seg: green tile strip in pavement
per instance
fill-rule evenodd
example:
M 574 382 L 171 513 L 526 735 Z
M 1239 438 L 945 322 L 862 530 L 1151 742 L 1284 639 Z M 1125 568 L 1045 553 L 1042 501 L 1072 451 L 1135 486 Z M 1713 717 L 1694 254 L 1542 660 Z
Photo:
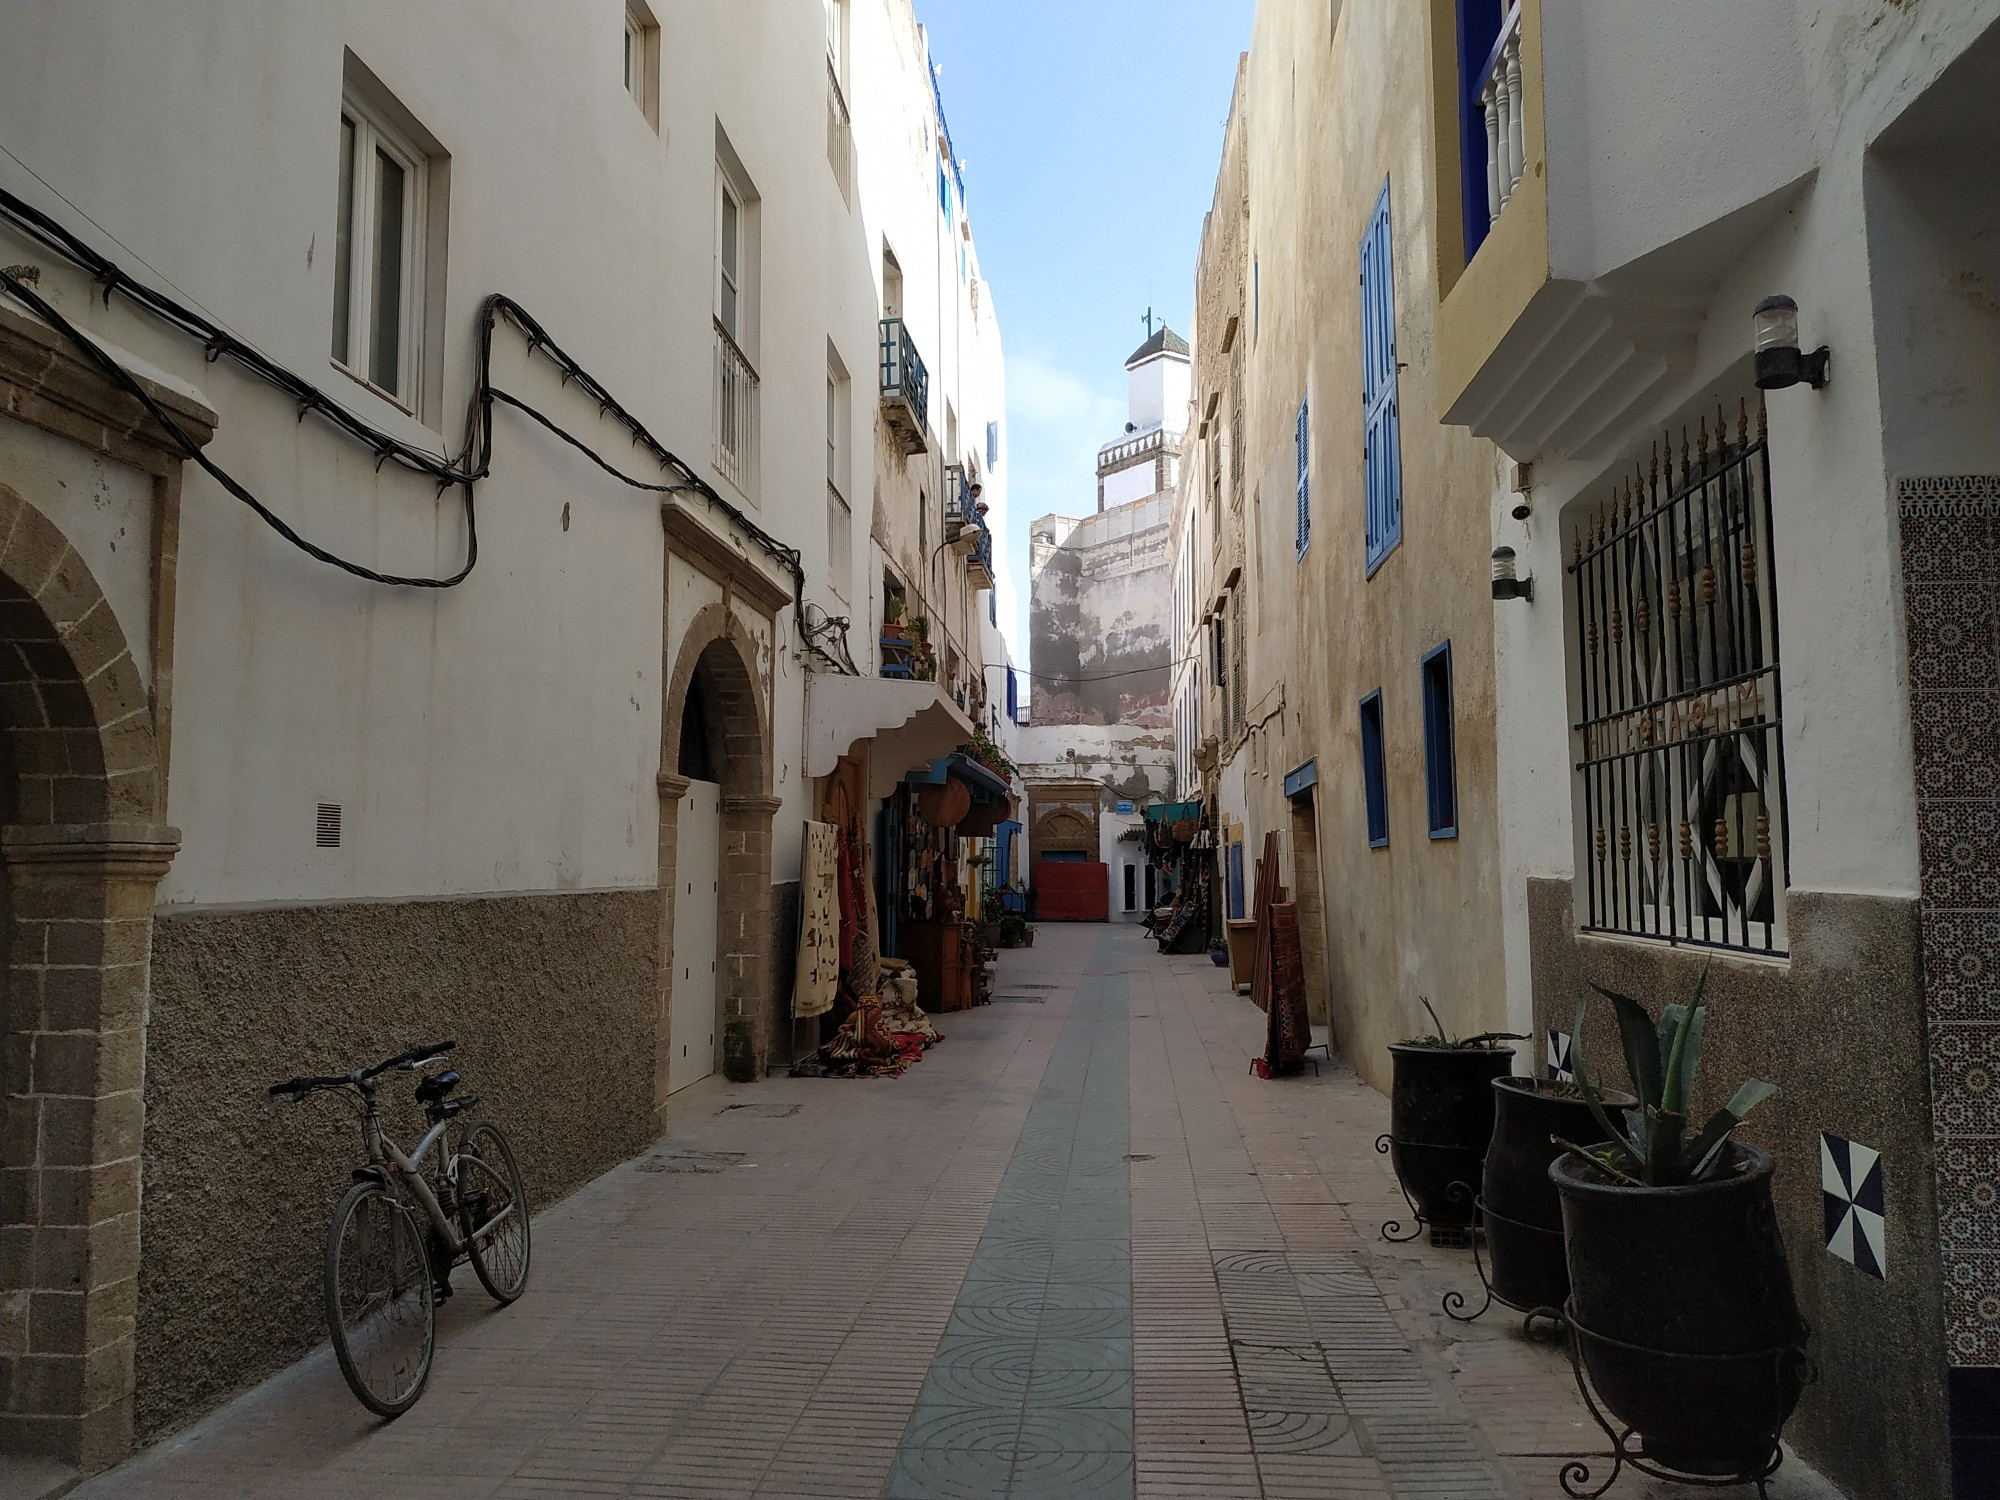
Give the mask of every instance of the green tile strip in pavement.
M 1108 930 L 1097 943 L 1022 1130 L 883 1494 L 893 1500 L 1130 1500 L 1134 1491 L 1133 1443 L 1127 978 L 1100 972 L 1113 951 Z

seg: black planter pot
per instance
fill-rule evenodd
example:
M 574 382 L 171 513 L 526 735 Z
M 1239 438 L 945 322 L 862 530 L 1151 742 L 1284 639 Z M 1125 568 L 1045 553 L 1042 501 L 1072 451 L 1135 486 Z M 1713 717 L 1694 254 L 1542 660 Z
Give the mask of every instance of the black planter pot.
M 1560 1197 L 1570 1282 L 1569 1319 L 1575 1350 L 1604 1408 L 1639 1435 L 1645 1461 L 1690 1475 L 1720 1477 L 1767 1471 L 1806 1378 L 1806 1326 L 1799 1314 L 1769 1187 L 1776 1163 L 1762 1150 L 1733 1143 L 1721 1175 L 1707 1182 L 1672 1188 L 1627 1187 L 1567 1155 L 1548 1169 Z
M 1511 1072 L 1512 1048 L 1452 1048 L 1411 1043 L 1392 1044 L 1391 1132 L 1383 1138 L 1400 1182 L 1419 1220 L 1437 1230 L 1467 1231 L 1475 1221 L 1474 1185 L 1478 1183 L 1495 1122 L 1492 1080 Z
M 1548 1167 L 1562 1151 L 1550 1137 L 1588 1146 L 1606 1138 L 1585 1100 L 1549 1080 L 1503 1077 L 1491 1082 L 1496 1110 L 1491 1141 L 1484 1163 L 1482 1197 L 1487 1282 L 1495 1298 L 1522 1311 L 1562 1308 L 1569 1294 L 1560 1200 Z M 1605 1097 L 1606 1108 L 1625 1108 L 1637 1103 L 1631 1096 L 1614 1092 Z

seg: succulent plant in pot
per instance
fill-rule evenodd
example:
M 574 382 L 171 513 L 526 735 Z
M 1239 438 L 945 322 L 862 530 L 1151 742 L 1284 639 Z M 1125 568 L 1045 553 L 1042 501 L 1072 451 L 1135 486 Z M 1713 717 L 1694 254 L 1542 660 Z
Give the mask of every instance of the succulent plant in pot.
M 1745 1083 L 1696 1130 L 1690 1108 L 1706 1031 L 1705 972 L 1688 1002 L 1666 1005 L 1657 1024 L 1636 1000 L 1593 985 L 1614 1007 L 1636 1103 L 1615 1113 L 1589 1075 L 1582 1038 L 1589 1001 L 1578 1004 L 1572 1047 L 1575 1078 L 1606 1140 L 1590 1147 L 1568 1142 L 1549 1170 L 1560 1197 L 1571 1292 L 1567 1313 L 1575 1353 L 1604 1406 L 1639 1438 L 1641 1460 L 1687 1475 L 1754 1477 L 1776 1465 L 1779 1433 L 1796 1404 L 1807 1375 L 1806 1326 L 1799 1314 L 1771 1195 L 1775 1161 L 1766 1152 L 1731 1139 L 1742 1119 L 1776 1089 L 1760 1079 Z
M 1419 1224 L 1429 1226 L 1432 1244 L 1466 1245 L 1476 1216 L 1472 1185 L 1478 1183 L 1495 1122 L 1492 1080 L 1511 1073 L 1514 1051 L 1503 1043 L 1524 1039 L 1518 1033 L 1488 1032 L 1454 1039 L 1426 997 L 1419 997 L 1434 1030 L 1392 1045 L 1391 1129 L 1376 1142 L 1378 1151 L 1387 1152 Z M 1399 1224 L 1389 1224 L 1381 1231 L 1387 1239 L 1407 1239 Z

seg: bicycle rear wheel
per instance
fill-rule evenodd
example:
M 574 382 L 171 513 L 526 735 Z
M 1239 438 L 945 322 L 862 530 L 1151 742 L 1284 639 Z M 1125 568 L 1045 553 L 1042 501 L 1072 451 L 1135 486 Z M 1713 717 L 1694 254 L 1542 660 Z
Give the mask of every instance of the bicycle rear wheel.
M 353 1186 L 335 1209 L 327 1240 L 324 1273 L 326 1315 L 336 1357 L 346 1382 L 363 1405 L 384 1418 L 398 1417 L 420 1397 L 432 1365 L 435 1340 L 435 1306 L 425 1229 L 407 1205 L 381 1183 L 366 1181 Z
M 458 1202 L 469 1258 L 481 1283 L 494 1299 L 504 1305 L 516 1300 L 526 1288 L 530 1258 L 529 1206 L 524 1184 L 509 1143 L 496 1125 L 483 1121 L 469 1131 L 458 1152 Z

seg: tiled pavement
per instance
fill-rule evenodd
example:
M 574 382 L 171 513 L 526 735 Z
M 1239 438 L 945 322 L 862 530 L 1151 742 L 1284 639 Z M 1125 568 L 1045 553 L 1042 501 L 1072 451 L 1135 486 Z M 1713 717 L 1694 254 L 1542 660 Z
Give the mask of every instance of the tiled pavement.
M 76 1493 L 94 1500 L 208 1500 L 212 1497 L 699 1497 L 1220 1497 L 1510 1497 L 1553 1500 L 1561 1456 L 1599 1447 L 1560 1357 L 1523 1339 L 1500 1309 L 1467 1326 L 1438 1314 L 1439 1295 L 1474 1281 L 1465 1254 L 1381 1243 L 1375 1227 L 1403 1206 L 1372 1138 L 1386 1126 L 1386 1103 L 1339 1067 L 1302 1079 L 1260 1083 L 1246 1071 L 1262 1019 L 1205 959 L 1162 959 L 1136 929 L 1042 926 L 1035 949 L 1003 955 L 998 1004 L 940 1020 L 949 1040 L 900 1080 L 711 1082 L 686 1091 L 664 1142 L 538 1217 L 530 1293 L 498 1312 L 470 1284 L 443 1309 L 432 1387 L 410 1415 L 381 1425 L 352 1402 L 324 1351 Z M 1819 1500 L 1833 1493 L 1789 1463 L 1772 1495 Z M 1626 1475 L 1613 1497 L 1663 1497 L 1677 1491 Z

